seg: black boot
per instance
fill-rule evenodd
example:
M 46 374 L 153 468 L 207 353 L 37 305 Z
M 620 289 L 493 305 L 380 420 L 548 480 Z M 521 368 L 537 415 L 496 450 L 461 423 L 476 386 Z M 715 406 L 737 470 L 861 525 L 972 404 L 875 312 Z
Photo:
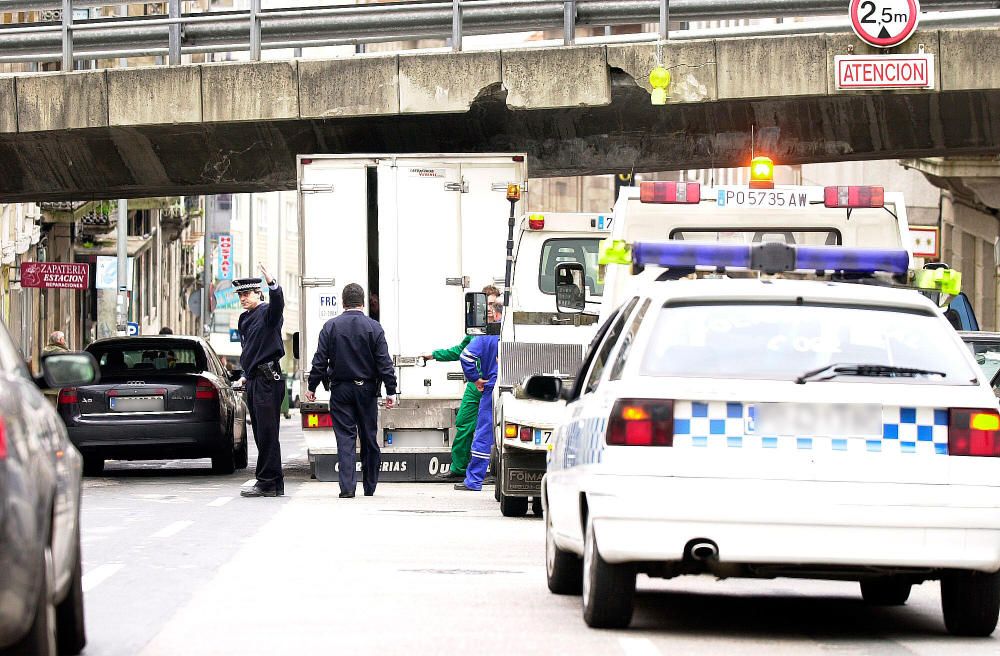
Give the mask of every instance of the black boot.
M 280 496 L 277 487 L 268 488 L 262 487 L 259 482 L 250 488 L 241 490 L 240 493 L 242 497 L 248 497 L 252 498 L 257 497 L 275 497 Z

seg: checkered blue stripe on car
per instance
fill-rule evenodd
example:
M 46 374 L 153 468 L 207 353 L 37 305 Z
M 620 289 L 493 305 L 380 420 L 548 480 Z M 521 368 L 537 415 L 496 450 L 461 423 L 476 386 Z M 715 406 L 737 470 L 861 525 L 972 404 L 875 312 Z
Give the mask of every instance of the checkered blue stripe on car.
M 753 404 L 718 401 L 681 401 L 674 402 L 674 446 L 705 448 L 745 448 L 880 452 L 948 455 L 948 413 L 945 408 L 882 406 L 883 431 L 880 438 L 773 435 L 754 434 L 747 427 L 753 413 Z

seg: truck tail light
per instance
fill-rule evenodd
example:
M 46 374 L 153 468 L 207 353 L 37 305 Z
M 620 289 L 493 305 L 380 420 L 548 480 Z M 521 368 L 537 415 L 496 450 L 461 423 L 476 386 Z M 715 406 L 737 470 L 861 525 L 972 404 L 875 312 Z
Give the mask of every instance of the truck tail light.
M 8 451 L 7 447 L 6 434 L 5 424 L 4 420 L 2 416 L 0 416 L 0 460 L 3 460 L 7 458 Z
M 518 435 L 518 426 L 515 424 L 505 423 L 504 430 L 504 434 L 505 438 L 510 439 L 515 439 Z
M 533 214 L 529 216 L 529 229 L 534 230 L 539 230 L 544 229 L 545 223 L 544 215 L 540 214 Z
M 824 205 L 828 208 L 880 208 L 884 206 L 884 188 L 880 186 L 826 186 L 824 190 Z
M 613 407 L 607 429 L 607 445 L 640 446 L 673 446 L 673 401 L 660 399 L 619 399 Z
M 75 404 L 79 402 L 78 389 L 74 387 L 67 388 L 62 388 L 59 393 L 58 398 L 58 405 L 64 405 Z
M 306 429 L 329 428 L 333 428 L 332 417 L 328 412 L 303 412 L 301 415 L 302 428 Z
M 197 383 L 195 396 L 196 400 L 213 400 L 218 398 L 218 392 L 214 385 L 209 381 L 201 378 Z
M 700 183 L 695 182 L 649 181 L 640 183 L 640 202 L 645 203 L 668 204 L 696 204 L 701 202 Z
M 530 442 L 532 439 L 532 429 L 527 426 L 520 426 L 519 431 L 519 437 L 520 441 L 525 442 Z
M 994 409 L 966 409 L 952 408 L 949 413 L 948 448 L 948 455 L 969 456 L 1000 457 L 1000 413 Z

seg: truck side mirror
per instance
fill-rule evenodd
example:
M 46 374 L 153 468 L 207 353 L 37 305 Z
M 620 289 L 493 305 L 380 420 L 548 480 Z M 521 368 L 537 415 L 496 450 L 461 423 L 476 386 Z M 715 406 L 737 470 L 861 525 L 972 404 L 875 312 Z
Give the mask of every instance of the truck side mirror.
M 583 312 L 586 306 L 586 279 L 584 266 L 578 262 L 564 262 L 557 265 L 555 272 L 556 290 L 556 304 L 558 312 L 574 314 Z
M 556 376 L 546 375 L 533 375 L 524 380 L 521 387 L 525 396 L 530 399 L 549 402 L 557 401 L 563 398 L 563 391 L 562 380 Z
M 293 357 L 296 359 L 300 359 L 300 333 L 297 331 L 292 334 L 292 345 Z
M 465 333 L 468 335 L 483 335 L 487 334 L 487 298 L 484 293 L 476 292 L 470 292 L 465 294 Z

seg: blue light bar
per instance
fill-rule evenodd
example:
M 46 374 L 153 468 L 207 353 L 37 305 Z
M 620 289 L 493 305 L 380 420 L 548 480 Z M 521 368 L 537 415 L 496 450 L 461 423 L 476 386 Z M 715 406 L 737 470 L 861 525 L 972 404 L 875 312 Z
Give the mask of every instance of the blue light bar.
M 777 273 L 785 271 L 818 271 L 869 274 L 880 272 L 895 274 L 907 273 L 909 266 L 909 254 L 904 250 L 853 248 L 834 246 L 792 246 L 774 242 L 750 245 L 671 241 L 667 242 L 636 242 L 631 249 L 631 262 L 640 266 L 732 268 L 758 270 L 767 273 Z
M 869 248 L 849 248 L 834 246 L 796 246 L 795 251 L 795 268 L 799 270 L 818 270 L 837 271 L 849 273 L 871 273 L 876 271 L 897 274 L 907 273 L 909 266 L 909 256 L 907 251 Z
M 750 268 L 750 247 L 740 244 L 713 244 L 678 241 L 668 242 L 636 242 L 632 247 L 633 262 L 640 265 L 649 265 L 667 267 L 692 267 L 696 266 L 742 268 Z

